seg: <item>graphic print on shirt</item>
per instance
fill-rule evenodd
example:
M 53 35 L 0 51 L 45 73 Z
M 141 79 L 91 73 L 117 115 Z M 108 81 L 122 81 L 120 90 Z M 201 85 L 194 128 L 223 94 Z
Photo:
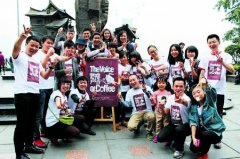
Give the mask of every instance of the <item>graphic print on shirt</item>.
M 46 72 L 47 70 L 51 64 L 51 59 L 49 59 L 47 63 L 47 66 L 45 70 Z M 50 74 L 49 77 L 54 77 L 55 75 L 54 69 L 52 69 Z
M 66 73 L 67 80 L 71 81 L 72 79 L 72 73 L 68 73 L 67 75 Z M 65 62 L 66 69 L 72 69 L 72 64 L 68 64 L 70 63 L 66 64 Z
M 133 100 L 137 111 L 139 111 L 147 109 L 146 104 L 145 97 L 144 99 L 144 94 L 143 93 L 141 94 L 137 94 L 133 96 Z
M 86 101 L 86 95 L 81 95 L 80 99 L 81 99 L 79 103 L 77 105 L 75 109 L 75 113 L 81 112 Z
M 216 61 L 209 61 L 208 66 L 208 70 L 207 79 L 212 80 L 220 80 L 221 76 L 222 68 L 222 64 L 220 62 Z
M 173 79 L 173 80 L 178 77 L 182 77 L 181 71 L 183 70 L 178 66 L 171 66 L 171 75 Z
M 173 125 L 178 125 L 182 124 L 182 120 L 180 112 L 180 107 L 175 105 L 171 105 L 171 120 Z
M 124 86 L 129 85 L 129 80 L 128 80 L 130 73 L 131 72 L 126 71 L 122 71 L 121 78 L 123 79 L 122 84 Z
M 32 82 L 39 83 L 39 64 L 34 62 L 28 61 L 28 68 L 27 77 L 27 81 Z

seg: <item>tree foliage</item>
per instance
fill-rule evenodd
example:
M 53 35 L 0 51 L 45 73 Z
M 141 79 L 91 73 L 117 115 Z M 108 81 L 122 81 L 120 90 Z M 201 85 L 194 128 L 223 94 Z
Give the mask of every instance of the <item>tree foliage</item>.
M 233 24 L 235 24 L 235 27 L 224 34 L 224 36 L 223 40 L 231 41 L 232 43 L 233 44 L 225 48 L 225 51 L 232 55 L 235 63 L 239 62 L 240 52 L 240 0 L 219 0 L 215 6 L 216 9 L 220 11 L 223 8 L 226 13 L 226 15 L 225 19 Z

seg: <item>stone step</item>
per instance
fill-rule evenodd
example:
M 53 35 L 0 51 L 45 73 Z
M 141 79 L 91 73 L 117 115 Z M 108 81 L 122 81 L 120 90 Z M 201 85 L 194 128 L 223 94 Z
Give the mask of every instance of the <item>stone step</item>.
M 15 80 L 14 75 L 2 75 L 2 80 L 14 80 L 14 78 Z
M 16 114 L 16 112 L 14 104 L 0 104 L 0 115 L 9 115 Z
M 17 120 L 16 115 L 10 114 L 12 115 L 0 115 L 0 125 L 5 125 L 16 124 Z
M 0 99 L 0 104 L 13 104 L 14 102 L 14 98 L 12 97 L 3 97 L 1 98 Z

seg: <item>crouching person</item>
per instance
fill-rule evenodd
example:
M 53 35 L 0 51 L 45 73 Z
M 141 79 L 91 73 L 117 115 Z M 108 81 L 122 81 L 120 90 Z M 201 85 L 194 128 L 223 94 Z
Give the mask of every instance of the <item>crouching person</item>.
M 165 113 L 168 114 L 170 113 L 170 123 L 162 129 L 158 135 L 158 141 L 161 142 L 167 142 L 172 143 L 170 142 L 174 141 L 173 146 L 175 150 L 173 157 L 176 158 L 182 158 L 184 154 L 184 144 L 186 137 L 186 136 L 190 135 L 190 129 L 188 121 L 188 116 L 190 104 L 190 98 L 184 93 L 185 89 L 185 80 L 181 77 L 177 77 L 173 82 L 173 88 L 174 94 L 169 96 L 167 100 L 167 102 L 164 109 Z
M 207 84 L 206 78 L 202 78 L 199 84 L 192 89 L 192 93 L 193 97 L 195 100 L 191 106 L 189 115 L 189 119 L 191 128 L 191 132 L 192 140 L 190 146 L 190 150 L 195 153 L 199 153 L 199 158 L 203 159 L 207 159 L 208 158 L 208 154 L 207 154 L 210 148 L 211 144 L 215 144 L 221 141 L 222 137 L 222 134 L 226 127 L 225 126 L 220 116 L 217 111 L 216 103 L 217 97 L 216 89 Z
M 143 85 L 142 87 L 140 83 L 139 84 L 139 80 L 136 75 L 130 75 L 129 78 L 129 82 L 132 88 L 127 92 L 126 97 L 124 102 L 122 98 L 121 101 L 125 106 L 132 107 L 133 107 L 131 116 L 128 123 L 128 129 L 129 131 L 133 131 L 136 133 L 138 132 L 140 127 L 143 122 L 143 121 L 147 121 L 147 129 L 146 127 L 147 134 L 147 138 L 151 141 L 153 137 L 152 133 L 153 127 L 155 120 L 155 116 L 153 110 L 152 112 L 152 107 L 150 101 L 150 94 L 152 94 L 152 89 L 144 84 Z
M 91 135 L 96 135 L 96 133 L 90 129 L 93 123 L 96 116 L 97 112 L 96 108 L 94 107 L 95 101 L 96 100 L 90 99 L 89 95 L 86 91 L 88 82 L 87 78 L 84 76 L 80 76 L 76 81 L 77 88 L 72 90 L 70 93 L 68 101 L 68 103 L 74 116 L 76 116 L 80 115 L 84 116 L 87 126 L 82 126 L 80 130 L 81 130 L 82 133 L 85 133 Z M 94 92 L 93 95 L 94 97 Z
M 84 121 L 84 117 L 74 118 L 74 120 L 73 125 L 68 125 L 63 123 L 59 121 L 60 116 L 63 115 L 68 114 L 71 112 L 67 105 L 67 98 L 65 94 L 70 88 L 71 84 L 71 81 L 67 81 L 67 80 L 62 79 L 58 82 L 57 87 L 58 89 L 51 94 L 48 106 L 46 117 L 46 134 L 50 139 L 53 143 L 57 143 L 57 139 L 69 139 L 78 135 L 80 132 L 79 128 L 76 127 L 76 125 L 80 125 L 79 123 L 83 122 Z

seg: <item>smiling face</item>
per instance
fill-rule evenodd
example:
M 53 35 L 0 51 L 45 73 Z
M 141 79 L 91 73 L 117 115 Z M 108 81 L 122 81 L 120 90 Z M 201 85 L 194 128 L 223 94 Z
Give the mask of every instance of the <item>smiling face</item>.
M 172 57 L 175 58 L 179 55 L 179 52 L 174 45 L 173 47 L 172 45 L 171 49 L 170 54 L 171 52 Z
M 40 43 L 39 42 L 34 40 L 30 40 L 26 46 L 26 53 L 30 56 L 35 55 L 33 54 L 37 53 L 38 49 L 39 51 Z
M 173 85 L 173 89 L 175 94 L 180 94 L 184 93 L 185 89 L 184 81 L 180 80 L 176 80 Z
M 138 79 L 136 75 L 132 75 L 130 76 L 129 77 L 129 82 L 132 88 L 138 89 L 140 86 L 139 80 Z
M 204 99 L 205 93 L 201 87 L 199 86 L 197 86 L 193 89 L 192 94 L 194 99 L 198 102 L 202 101 Z
M 151 58 L 156 59 L 158 59 L 158 50 L 156 48 L 152 47 L 150 47 L 148 51 L 148 52 L 151 57 Z
M 79 90 L 84 91 L 86 90 L 87 86 L 87 81 L 83 80 L 81 80 L 78 82 L 78 86 Z
M 158 87 L 160 91 L 161 91 L 165 90 L 166 86 L 166 82 L 163 80 L 159 80 L 157 84 Z
M 70 88 L 70 83 L 61 83 L 60 90 L 61 93 L 65 94 Z
M 207 43 L 208 43 L 209 48 L 214 52 L 217 52 L 219 47 L 220 43 L 217 39 L 218 38 L 213 37 L 213 38 L 208 39 Z
M 53 41 L 50 39 L 46 39 L 42 44 L 42 49 L 46 54 L 47 52 L 49 49 L 49 48 L 53 47 L 54 41 Z

